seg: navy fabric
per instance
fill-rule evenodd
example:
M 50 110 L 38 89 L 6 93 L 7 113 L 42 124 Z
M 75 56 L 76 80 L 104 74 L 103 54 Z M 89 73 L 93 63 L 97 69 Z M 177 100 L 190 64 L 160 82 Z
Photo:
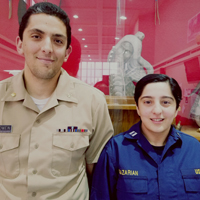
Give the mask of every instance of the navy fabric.
M 173 126 L 171 128 L 168 139 L 161 156 L 159 156 L 151 145 L 141 132 L 139 122 L 133 126 L 127 131 L 117 135 L 110 139 L 102 152 L 98 162 L 95 168 L 94 173 L 90 200 L 128 200 L 132 199 L 137 200 L 169 200 L 200 200 L 200 143 L 194 138 L 177 130 Z

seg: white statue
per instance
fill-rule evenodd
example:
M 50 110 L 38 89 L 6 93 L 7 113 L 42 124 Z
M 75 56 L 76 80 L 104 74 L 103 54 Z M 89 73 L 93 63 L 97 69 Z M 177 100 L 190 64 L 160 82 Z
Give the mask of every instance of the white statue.
M 188 97 L 193 96 L 191 95 L 197 94 L 197 95 L 194 102 L 192 108 L 191 106 L 190 114 L 190 118 L 194 119 L 200 128 L 200 81 L 192 92 Z
M 143 77 L 147 74 L 154 73 L 154 71 L 152 65 L 147 61 L 143 58 L 141 57 L 142 45 L 142 41 L 145 37 L 143 33 L 142 32 L 138 32 L 134 35 L 127 35 L 122 38 L 112 49 L 109 53 L 108 58 L 108 62 L 117 62 L 118 64 L 117 74 L 111 74 L 110 76 L 109 83 L 110 95 L 115 96 L 134 96 L 135 86 L 132 82 L 137 82 Z M 144 69 L 145 67 L 146 71 Z

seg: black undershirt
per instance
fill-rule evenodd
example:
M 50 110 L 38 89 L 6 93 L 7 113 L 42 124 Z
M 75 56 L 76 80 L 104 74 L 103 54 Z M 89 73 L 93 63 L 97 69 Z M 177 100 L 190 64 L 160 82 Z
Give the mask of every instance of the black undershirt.
M 159 157 L 161 157 L 163 151 L 165 146 L 151 146 L 153 147 L 155 152 L 156 152 Z

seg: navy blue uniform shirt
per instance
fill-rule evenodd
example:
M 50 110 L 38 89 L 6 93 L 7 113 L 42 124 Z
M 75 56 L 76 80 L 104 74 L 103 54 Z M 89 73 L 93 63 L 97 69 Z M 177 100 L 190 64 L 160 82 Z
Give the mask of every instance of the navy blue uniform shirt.
M 113 137 L 107 144 L 102 152 L 98 162 L 95 168 L 93 179 L 91 195 L 90 200 L 153 200 L 200 200 L 200 143 L 194 138 L 177 130 L 173 127 L 171 128 L 168 139 L 161 156 L 157 154 L 152 146 L 141 132 L 140 125 L 141 121 L 133 126 L 127 131 Z

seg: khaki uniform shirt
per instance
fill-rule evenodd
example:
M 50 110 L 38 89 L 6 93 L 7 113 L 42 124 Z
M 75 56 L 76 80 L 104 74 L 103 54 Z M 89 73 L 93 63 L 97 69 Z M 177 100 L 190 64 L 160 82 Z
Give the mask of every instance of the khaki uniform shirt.
M 23 79 L 23 70 L 20 74 L 0 82 L 0 181 L 0 200 L 30 200 L 34 199 L 41 200 L 51 199 L 62 200 L 85 200 L 89 199 L 89 193 L 86 170 L 86 163 L 91 164 L 97 162 L 100 152 L 113 133 L 112 125 L 103 93 L 92 87 L 70 76 L 62 69 L 57 87 L 44 108 L 40 112 L 25 89 Z

